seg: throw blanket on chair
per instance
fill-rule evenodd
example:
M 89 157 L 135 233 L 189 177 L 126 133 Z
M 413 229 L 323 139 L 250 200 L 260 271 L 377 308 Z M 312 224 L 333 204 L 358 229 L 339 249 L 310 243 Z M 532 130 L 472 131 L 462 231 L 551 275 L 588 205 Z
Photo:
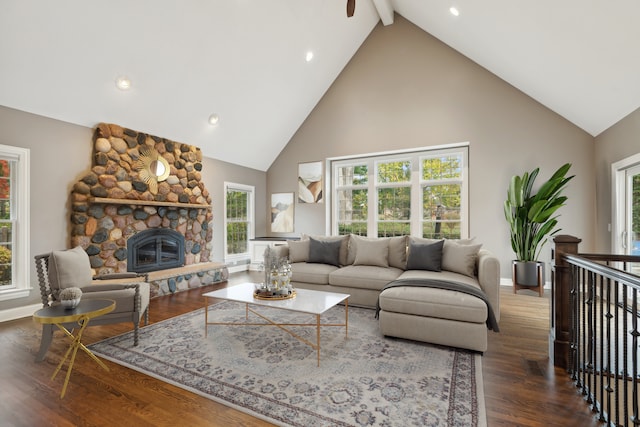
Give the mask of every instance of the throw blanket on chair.
M 476 297 L 482 300 L 487 305 L 488 313 L 486 324 L 489 329 L 499 333 L 499 328 L 491 304 L 486 295 L 483 291 L 470 285 L 458 282 L 446 281 L 434 279 L 400 279 L 389 283 L 381 290 L 381 294 L 386 289 L 397 287 L 426 287 L 450 290 L 465 293 Z M 378 299 L 375 318 L 378 318 L 380 309 L 379 298 Z

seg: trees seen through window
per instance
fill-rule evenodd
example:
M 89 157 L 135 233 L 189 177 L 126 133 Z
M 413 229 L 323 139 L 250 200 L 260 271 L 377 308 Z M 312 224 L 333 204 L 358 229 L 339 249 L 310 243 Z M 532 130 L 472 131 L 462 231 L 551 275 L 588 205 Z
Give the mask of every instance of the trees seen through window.
M 467 146 L 453 149 L 428 151 L 332 161 L 334 203 L 332 211 L 333 232 L 339 234 L 355 234 L 372 237 L 411 235 L 432 238 L 458 238 L 466 236 L 467 225 L 466 214 L 467 177 L 466 172 Z

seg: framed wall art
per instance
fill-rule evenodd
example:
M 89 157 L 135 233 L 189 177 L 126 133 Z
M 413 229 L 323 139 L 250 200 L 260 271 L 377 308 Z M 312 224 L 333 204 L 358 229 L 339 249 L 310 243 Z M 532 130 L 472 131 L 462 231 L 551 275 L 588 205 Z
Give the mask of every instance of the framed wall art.
M 272 193 L 271 198 L 271 232 L 284 233 L 290 233 L 294 231 L 294 193 Z
M 321 160 L 316 162 L 299 163 L 298 168 L 298 203 L 323 203 L 323 168 Z

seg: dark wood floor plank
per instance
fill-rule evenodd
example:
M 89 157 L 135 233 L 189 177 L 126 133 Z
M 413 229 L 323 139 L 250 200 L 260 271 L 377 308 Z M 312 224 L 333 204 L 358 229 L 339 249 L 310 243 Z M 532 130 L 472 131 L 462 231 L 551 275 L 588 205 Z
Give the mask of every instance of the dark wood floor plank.
M 0 324 L 0 376 L 2 383 L 0 394 L 0 426 L 173 426 L 178 425 L 201 426 L 266 426 L 271 424 L 213 401 L 108 361 L 110 372 L 104 371 L 85 355 L 80 352 L 64 400 L 59 398 L 64 376 L 62 371 L 53 382 L 50 377 L 68 345 L 68 340 L 58 332 L 43 363 L 34 363 L 34 357 L 39 345 L 40 327 L 28 318 Z M 553 367 L 548 361 L 548 299 L 522 293 L 515 296 L 506 286 L 501 292 L 501 333 L 489 333 L 489 347 L 483 358 L 484 389 L 489 427 L 500 426 L 544 427 L 551 426 L 600 426 L 581 396 L 564 371 Z M 228 283 L 214 285 L 153 299 L 150 305 L 150 322 L 155 323 L 203 307 L 202 293 L 249 280 L 260 281 L 260 273 L 233 274 Z M 86 330 L 84 340 L 86 344 L 129 331 L 129 324 L 90 327 Z

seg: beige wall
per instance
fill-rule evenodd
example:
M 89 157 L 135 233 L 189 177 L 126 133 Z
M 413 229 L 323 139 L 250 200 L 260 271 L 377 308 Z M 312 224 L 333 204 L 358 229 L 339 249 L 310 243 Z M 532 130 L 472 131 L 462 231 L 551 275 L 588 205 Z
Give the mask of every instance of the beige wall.
M 612 181 L 611 164 L 624 159 L 640 152 L 640 108 L 595 138 L 595 173 L 597 177 L 596 188 L 597 213 L 596 220 L 596 245 L 597 251 L 606 253 L 611 251 L 611 234 L 607 228 L 611 222 L 612 207 L 611 190 Z
M 267 175 L 269 192 L 296 192 L 296 163 L 323 159 L 330 157 L 463 142 L 470 142 L 470 234 L 501 258 L 501 277 L 510 277 L 510 261 L 513 257 L 503 214 L 503 203 L 510 176 L 540 166 L 543 179 L 565 162 L 573 163 L 572 172 L 577 175 L 565 193 L 571 198 L 560 219 L 562 232 L 584 238 L 583 247 L 592 248 L 595 204 L 594 150 L 591 136 L 478 65 L 461 55 L 401 17 L 397 16 L 394 25 L 376 27 L 270 168 Z M 325 205 L 298 205 L 295 214 L 295 235 L 302 233 L 325 233 Z M 548 244 L 541 259 L 550 258 Z
M 203 176 L 205 176 L 205 183 L 212 196 L 214 231 L 214 243 L 213 256 L 214 260 L 222 261 L 224 257 L 223 244 L 224 192 L 224 182 L 230 182 L 238 184 L 250 185 L 255 187 L 256 223 L 256 237 L 265 236 L 267 231 L 266 218 L 267 201 L 266 196 L 266 172 L 239 166 L 234 164 L 208 158 L 203 159 Z
M 56 249 L 69 247 L 69 195 L 72 187 L 91 167 L 93 129 L 59 121 L 0 106 L 0 144 L 29 148 L 31 152 L 31 187 L 30 208 L 31 222 L 30 257 Z M 267 173 L 207 158 L 203 162 L 202 176 L 206 187 L 212 195 L 214 219 L 213 260 L 223 260 L 223 182 L 226 180 L 255 186 L 258 222 L 256 232 L 260 234 L 265 234 L 266 203 L 265 198 Z M 34 265 L 30 259 L 32 291 L 29 298 L 6 301 L 0 301 L 0 316 L 2 311 L 39 302 L 39 293 Z

